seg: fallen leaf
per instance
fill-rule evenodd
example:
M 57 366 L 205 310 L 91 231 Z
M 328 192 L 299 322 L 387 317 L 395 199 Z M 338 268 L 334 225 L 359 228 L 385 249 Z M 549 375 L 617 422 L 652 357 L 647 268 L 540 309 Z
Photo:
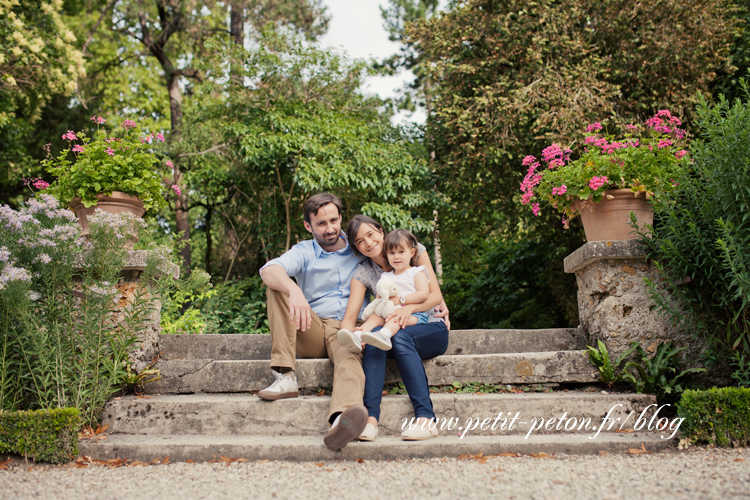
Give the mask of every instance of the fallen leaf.
M 141 396 L 137 396 L 137 399 L 152 399 L 151 397 Z
M 539 452 L 541 453 L 532 453 L 529 455 L 535 458 L 539 458 L 544 459 L 551 458 L 550 455 L 544 452 Z
M 618 429 L 614 431 L 617 433 L 634 433 L 635 431 L 636 430 L 631 428 L 629 429 Z
M 325 468 L 325 469 L 322 470 L 326 471 L 333 471 L 333 469 Z
M 364 459 L 359 458 L 355 460 L 356 462 L 361 464 L 364 463 Z
M 228 463 L 239 462 L 248 462 L 249 460 L 245 458 L 229 458 L 224 456 L 220 456 L 221 461 L 224 462 Z
M 100 426 L 102 425 L 100 425 L 94 432 L 95 435 L 98 435 L 106 431 L 109 427 L 109 425 Z
M 138 461 L 134 461 L 129 464 L 129 466 L 146 466 L 150 464 L 144 462 Z
M 12 462 L 12 458 L 8 458 L 6 461 L 2 462 L 0 462 L 0 470 L 7 470 L 9 469 L 8 464 L 10 464 Z
M 318 396 L 323 396 L 325 395 L 325 391 L 326 390 L 322 389 L 320 391 L 315 394 Z
M 638 449 L 632 448 L 628 449 L 628 453 L 633 454 L 642 454 L 646 453 L 647 454 L 651 454 L 645 448 L 645 446 L 642 442 L 640 450 Z
M 739 459 L 735 459 L 734 462 L 745 462 L 746 460 L 742 458 L 737 458 Z M 1 463 L 0 465 L 2 465 Z
M 265 463 L 270 461 L 268 459 L 264 459 L 262 460 L 257 460 L 256 463 Z
M 100 435 L 96 437 L 94 441 L 97 442 L 101 440 L 106 440 L 107 438 L 107 436 L 105 435 Z
M 190 459 L 188 459 L 187 458 L 186 463 L 190 463 L 192 464 L 196 463 L 196 462 Z
M 513 458 L 521 457 L 521 455 L 517 453 L 509 452 L 506 452 L 502 453 L 494 455 L 496 457 L 515 457 Z
M 326 464 L 324 463 L 316 463 L 316 466 L 321 467 L 322 467 Z
M 482 457 L 484 458 L 478 459 L 478 461 L 480 464 L 484 464 L 486 463 L 488 459 L 487 457 Z
M 151 465 L 155 465 L 159 463 L 161 459 L 161 457 L 159 457 L 150 462 Z
M 599 455 L 608 455 L 608 452 L 604 451 L 599 451 Z
M 163 461 L 162 460 L 161 464 L 167 464 L 169 463 L 169 459 L 170 457 L 168 456 L 166 457 L 165 457 Z
M 474 459 L 477 460 L 482 458 L 484 454 L 482 453 L 484 452 L 480 452 L 480 453 L 476 455 L 466 454 L 458 456 L 457 459 L 462 460 L 470 460 Z
M 504 471 L 506 470 L 501 468 L 495 468 L 497 469 L 493 469 L 493 471 L 499 472 Z

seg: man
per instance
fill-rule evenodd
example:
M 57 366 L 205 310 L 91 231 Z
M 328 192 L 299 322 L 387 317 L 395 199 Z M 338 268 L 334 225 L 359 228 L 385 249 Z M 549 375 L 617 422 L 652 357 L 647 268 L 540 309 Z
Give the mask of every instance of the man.
M 325 445 L 334 450 L 339 450 L 360 435 L 366 424 L 367 411 L 363 405 L 364 377 L 360 354 L 353 354 L 338 342 L 337 335 L 348 301 L 351 277 L 359 262 L 341 229 L 341 200 L 329 193 L 320 193 L 310 197 L 303 206 L 304 228 L 313 235 L 313 239 L 301 242 L 280 257 L 265 264 L 259 272 L 267 288 L 269 322 L 272 339 L 271 367 L 276 380 L 272 385 L 258 393 L 259 398 L 270 401 L 298 396 L 298 385 L 294 370 L 296 357 L 309 358 L 329 357 L 334 365 L 333 387 L 328 419 L 332 426 L 324 438 Z

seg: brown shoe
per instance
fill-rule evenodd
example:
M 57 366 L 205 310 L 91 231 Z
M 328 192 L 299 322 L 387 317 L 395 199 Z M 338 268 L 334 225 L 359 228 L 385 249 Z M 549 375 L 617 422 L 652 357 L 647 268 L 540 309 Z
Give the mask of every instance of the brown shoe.
M 368 413 L 366 409 L 363 405 L 356 405 L 347 409 L 339 415 L 338 420 L 326 434 L 324 438 L 324 442 L 327 447 L 332 450 L 337 451 L 345 447 L 348 443 L 357 439 L 364 429 L 367 423 Z

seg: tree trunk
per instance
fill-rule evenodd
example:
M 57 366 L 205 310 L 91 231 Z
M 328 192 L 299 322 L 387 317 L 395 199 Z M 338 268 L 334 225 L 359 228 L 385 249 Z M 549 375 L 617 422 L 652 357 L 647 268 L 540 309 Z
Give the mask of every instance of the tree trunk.
M 231 4 L 230 25 L 230 33 L 233 39 L 234 43 L 240 47 L 244 47 L 244 15 L 243 0 L 232 0 Z M 230 77 L 235 85 L 242 86 L 244 83 L 244 79 L 242 74 L 241 67 L 237 67 L 237 65 L 232 65 L 230 68 Z
M 175 206 L 176 230 L 181 241 L 182 245 L 180 252 L 182 259 L 182 276 L 190 276 L 192 266 L 190 240 L 190 227 L 188 209 L 188 190 L 184 189 L 181 195 L 177 197 Z M 181 136 L 182 116 L 182 92 L 179 86 L 179 75 L 170 67 L 165 67 L 170 104 L 171 120 L 171 135 L 170 142 L 174 143 L 179 141 Z M 174 159 L 174 174 L 175 184 L 179 185 L 183 178 L 183 174 L 181 170 L 179 161 Z
M 211 229 L 213 208 L 209 206 L 207 208 L 205 224 L 206 230 L 206 241 L 205 260 L 205 264 L 206 272 L 211 276 L 212 270 L 211 264 L 212 250 L 212 240 Z

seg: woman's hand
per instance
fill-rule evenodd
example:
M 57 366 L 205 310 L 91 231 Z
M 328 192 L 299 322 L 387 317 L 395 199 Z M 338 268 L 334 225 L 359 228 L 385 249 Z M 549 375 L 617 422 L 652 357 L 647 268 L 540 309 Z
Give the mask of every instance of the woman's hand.
M 439 305 L 434 308 L 435 314 L 434 312 L 434 317 L 439 318 L 443 318 L 444 321 L 448 330 L 450 331 L 449 311 L 446 304 L 444 300 Z
M 385 319 L 386 323 L 392 320 L 398 324 L 400 328 L 404 328 L 407 322 L 414 312 L 416 308 L 412 305 L 406 305 L 399 308 L 391 314 Z

